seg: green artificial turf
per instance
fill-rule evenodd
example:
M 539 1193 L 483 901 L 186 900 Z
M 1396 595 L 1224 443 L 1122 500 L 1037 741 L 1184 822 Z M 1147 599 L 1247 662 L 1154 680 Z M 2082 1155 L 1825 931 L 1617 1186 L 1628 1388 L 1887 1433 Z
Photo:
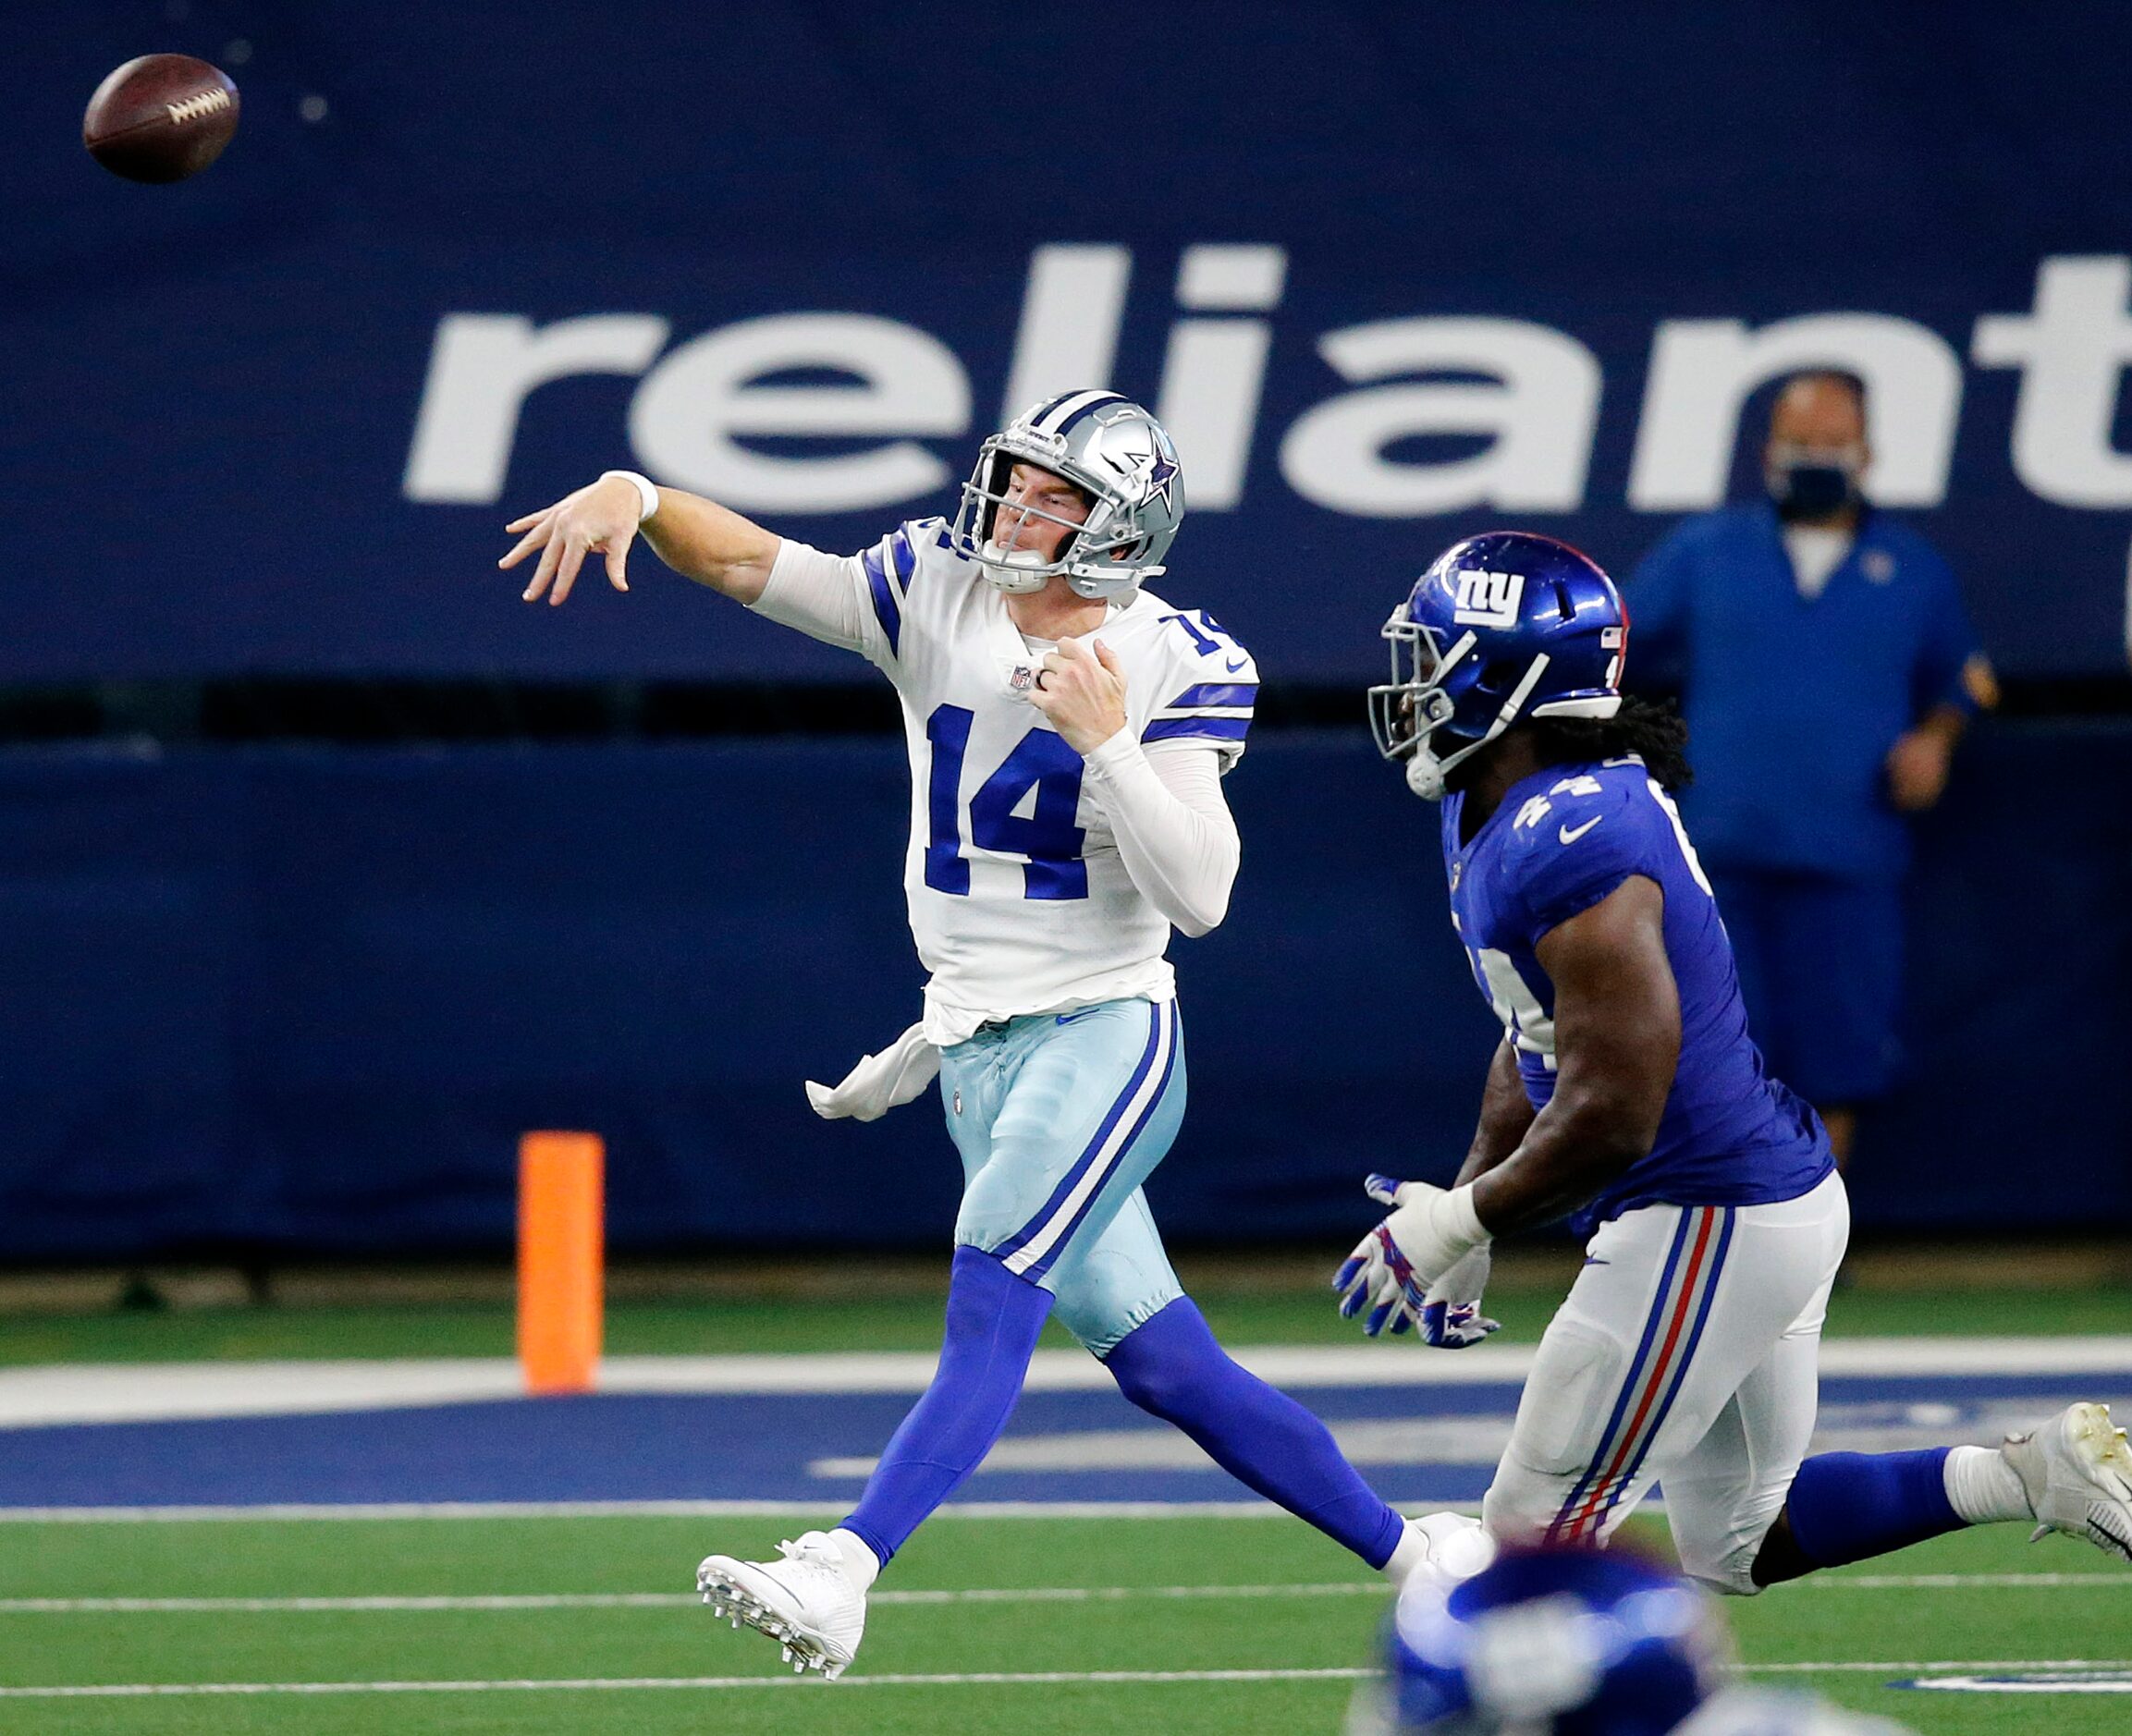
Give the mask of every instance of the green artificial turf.
M 1220 1596 L 1101 1595 L 1082 1601 L 881 1602 L 873 1608 L 862 1658 L 846 1683 L 747 1688 L 0 1700 L 0 1728 L 27 1736 L 152 1732 L 578 1732 L 810 1731 L 846 1733 L 1034 1728 L 1050 1736 L 1159 1730 L 1177 1736 L 1337 1730 L 1353 1684 L 1345 1681 L 975 1682 L 862 1687 L 865 1675 L 1353 1669 L 1370 1663 L 1383 1601 L 1375 1591 Z M 695 1559 L 710 1548 L 758 1555 L 804 1521 L 499 1518 L 472 1520 L 0 1524 L 0 1599 L 122 1597 L 254 1598 L 686 1592 Z M 681 1601 L 622 1608 L 30 1613 L 0 1607 L 0 1684 L 406 1681 L 784 1676 L 773 1645 Z M 1947 1537 L 1905 1555 L 1728 1606 L 1748 1665 L 1885 1662 L 1889 1669 L 1765 1675 L 1932 1731 L 2094 1736 L 2126 1730 L 2132 1696 L 2099 1693 L 1975 1695 L 1893 1689 L 1912 1665 L 2132 1659 L 2132 1572 L 2059 1538 L 2029 1549 L 2015 1527 Z M 921 1532 L 880 1585 L 886 1593 L 1048 1588 L 1355 1586 L 1365 1582 L 1350 1557 L 1287 1519 L 984 1520 L 944 1515 Z M 2069 1583 L 1963 1583 L 1976 1575 L 2078 1575 Z M 1940 1586 L 1860 1584 L 1890 1574 L 1954 1576 Z
M 252 1307 L 52 1315 L 0 1315 L 0 1364 L 67 1362 L 501 1355 L 513 1352 L 513 1317 L 508 1305 Z M 785 1298 L 610 1305 L 605 1343 L 609 1353 L 704 1354 L 741 1352 L 936 1349 L 942 1303 L 922 1295 L 815 1303 Z M 2132 1288 L 1995 1292 L 1842 1290 L 1831 1303 L 1830 1336 L 2132 1333 Z M 1262 1292 L 1203 1287 L 1197 1297 L 1219 1337 L 1236 1344 L 1341 1342 L 1357 1330 L 1337 1319 L 1328 1292 L 1286 1288 Z M 1488 1299 L 1505 1342 L 1536 1340 L 1561 1297 L 1541 1290 L 1511 1290 Z M 1054 1325 L 1045 1341 L 1062 1346 L 1072 1341 Z

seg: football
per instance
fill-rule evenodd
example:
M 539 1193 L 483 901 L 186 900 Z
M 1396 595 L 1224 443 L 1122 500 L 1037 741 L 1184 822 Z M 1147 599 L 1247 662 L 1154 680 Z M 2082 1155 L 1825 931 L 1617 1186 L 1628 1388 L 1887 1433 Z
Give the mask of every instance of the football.
M 92 94 L 83 118 L 83 144 L 103 166 L 120 177 L 139 182 L 167 183 L 185 179 L 212 164 L 227 146 L 238 125 L 239 104 L 235 85 L 220 69 L 202 60 L 182 55 L 160 54 L 140 56 L 112 70 Z

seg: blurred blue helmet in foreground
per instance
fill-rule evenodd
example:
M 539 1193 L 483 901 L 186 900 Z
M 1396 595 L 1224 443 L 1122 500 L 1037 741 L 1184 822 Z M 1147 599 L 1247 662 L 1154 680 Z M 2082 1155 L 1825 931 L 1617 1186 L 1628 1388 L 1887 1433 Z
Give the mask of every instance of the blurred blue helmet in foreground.
M 1479 1574 L 1449 1587 L 1417 1573 L 1398 1603 L 1390 1641 L 1388 1693 L 1395 1730 L 1438 1736 L 1664 1736 L 1691 1717 L 1723 1681 L 1729 1657 L 1728 1637 L 1709 1598 L 1691 1585 L 1628 1557 L 1581 1550 L 1505 1554 Z
M 1409 785 L 1419 796 L 1440 800 L 1450 770 L 1524 717 L 1611 717 L 1619 707 L 1628 619 L 1614 583 L 1592 559 L 1556 539 L 1524 532 L 1496 532 L 1465 539 L 1442 553 L 1381 630 L 1391 645 L 1392 680 L 1368 690 L 1373 732 L 1386 758 L 1405 763 Z

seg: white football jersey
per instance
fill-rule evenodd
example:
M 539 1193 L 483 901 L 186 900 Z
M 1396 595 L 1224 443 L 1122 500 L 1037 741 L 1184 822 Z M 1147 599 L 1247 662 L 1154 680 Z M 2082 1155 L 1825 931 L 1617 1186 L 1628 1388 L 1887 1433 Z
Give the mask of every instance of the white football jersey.
M 891 679 L 902 701 L 912 776 L 911 834 L 904 869 L 910 923 L 927 971 L 925 1037 L 937 1045 L 963 1041 L 984 1021 L 1131 996 L 1168 999 L 1175 983 L 1165 955 L 1170 925 L 1131 881 L 1099 803 L 1083 789 L 1084 760 L 1026 700 L 1048 644 L 1027 642 L 1009 617 L 1007 598 L 951 546 L 942 520 L 906 523 L 863 555 L 839 561 L 851 591 L 830 618 L 802 603 L 799 585 L 779 582 L 790 561 L 823 557 L 788 542 L 756 611 L 864 655 Z M 1210 745 L 1229 766 L 1242 752 L 1259 679 L 1252 657 L 1203 611 L 1178 610 L 1142 588 L 1087 636 L 1109 649 L 1123 669 L 1128 727 L 1144 745 L 1188 740 Z

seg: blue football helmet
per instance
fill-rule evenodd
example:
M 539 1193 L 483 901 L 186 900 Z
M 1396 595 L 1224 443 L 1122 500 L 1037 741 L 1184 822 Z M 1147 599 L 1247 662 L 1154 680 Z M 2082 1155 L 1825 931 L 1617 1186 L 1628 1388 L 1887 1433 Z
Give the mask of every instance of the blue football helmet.
M 1587 556 L 1556 539 L 1525 532 L 1495 532 L 1460 541 L 1439 556 L 1381 630 L 1391 645 L 1392 680 L 1368 690 L 1373 733 L 1385 758 L 1404 763 L 1410 789 L 1428 800 L 1441 799 L 1446 776 L 1458 764 L 1524 717 L 1611 717 L 1619 710 L 1628 621 L 1619 593 L 1609 576 Z
M 1627 1556 L 1587 1550 L 1507 1552 L 1477 1575 L 1447 1587 L 1424 1571 L 1410 1580 L 1392 1620 L 1386 1688 L 1392 1727 L 1405 1736 L 1663 1736 L 1686 1720 L 1724 1684 L 1732 1660 L 1728 1635 L 1710 1598 L 1693 1585 Z

